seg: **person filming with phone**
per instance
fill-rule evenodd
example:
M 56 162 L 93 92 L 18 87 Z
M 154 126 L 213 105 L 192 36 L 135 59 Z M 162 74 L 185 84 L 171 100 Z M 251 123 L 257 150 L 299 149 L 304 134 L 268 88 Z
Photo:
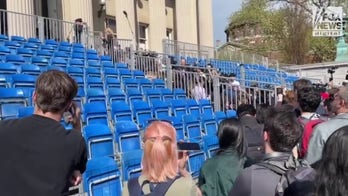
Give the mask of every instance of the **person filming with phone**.
M 200 195 L 200 192 L 190 174 L 186 169 L 186 165 L 188 158 L 187 151 L 178 151 L 176 137 L 176 130 L 171 124 L 163 121 L 153 121 L 147 128 L 144 133 L 143 146 L 142 172 L 139 177 L 130 179 L 124 186 L 122 195 L 125 196 L 132 195 L 130 196 L 145 195 L 163 195 L 167 196 L 178 195 L 193 196 Z
M 32 97 L 34 104 L 34 114 L 30 116 L 19 119 L 4 120 L 0 122 L 0 154 L 2 161 L 0 161 L 0 189 L 2 195 L 31 195 L 42 196 L 68 195 L 68 190 L 69 186 L 75 186 L 81 183 L 82 177 L 81 173 L 85 172 L 87 159 L 85 142 L 81 134 L 80 113 L 80 109 L 74 104 L 73 99 L 76 96 L 78 88 L 77 84 L 70 76 L 63 72 L 55 70 L 51 70 L 41 74 L 36 81 L 35 90 Z M 60 122 L 64 113 L 69 111 L 72 113 L 68 120 L 72 125 L 74 129 L 67 131 Z

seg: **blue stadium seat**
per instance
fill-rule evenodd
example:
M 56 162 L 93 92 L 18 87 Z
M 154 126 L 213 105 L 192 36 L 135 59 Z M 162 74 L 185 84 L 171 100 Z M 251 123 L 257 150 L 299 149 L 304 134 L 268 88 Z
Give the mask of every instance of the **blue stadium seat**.
M 126 78 L 132 78 L 132 74 L 130 70 L 128 69 L 118 69 L 118 75 L 120 80 L 122 80 Z
M 72 47 L 75 48 L 84 48 L 84 46 L 80 43 L 72 43 Z
M 79 67 L 84 68 L 85 66 L 84 62 L 80 59 L 70 59 L 69 64 L 69 65 L 75 67 Z
M 88 60 L 93 60 L 98 61 L 99 59 L 98 55 L 96 54 L 91 54 L 87 53 L 86 58 Z
M 152 88 L 152 83 L 149 79 L 145 78 L 139 78 L 137 79 L 140 91 L 143 93 L 148 89 L 152 89 L 153 87 Z
M 72 55 L 71 53 L 71 58 L 74 59 L 81 59 L 83 62 L 85 59 L 85 54 L 84 53 L 76 52 L 73 51 Z
M 11 41 L 15 41 L 22 44 L 26 42 L 26 39 L 25 38 L 21 36 L 17 36 L 13 35 L 12 37 L 11 35 Z
M 96 60 L 88 60 L 87 63 L 88 67 L 91 67 L 100 68 L 101 66 L 100 62 Z
M 164 80 L 160 79 L 155 79 L 151 82 L 153 82 L 153 87 L 156 88 L 166 88 Z
M 41 74 L 41 70 L 39 66 L 32 64 L 24 64 L 22 65 L 21 66 L 20 73 L 25 74 L 37 76 Z
M 201 109 L 201 113 L 205 113 L 209 114 L 213 116 L 214 114 L 214 112 L 212 106 L 210 102 L 210 100 L 206 99 L 203 99 L 199 100 L 199 105 Z
M 55 57 L 51 58 L 51 63 L 49 63 L 53 66 L 58 66 L 64 68 L 68 67 L 67 66 L 67 62 L 64 58 L 58 57 Z
M 133 78 L 137 78 L 135 79 L 141 78 L 145 78 L 145 75 L 143 71 L 139 70 L 133 70 L 132 72 Z
M 226 113 L 226 117 L 229 118 L 237 118 L 237 114 L 235 110 L 227 110 Z
M 38 45 L 42 44 L 41 43 L 41 41 L 37 38 L 30 37 L 29 39 L 28 37 L 28 41 L 27 39 L 28 43 L 32 43 Z
M 122 191 L 122 180 L 116 161 L 109 157 L 100 157 L 88 160 L 86 170 L 83 176 L 83 183 L 84 191 L 88 193 L 88 196 L 102 196 L 106 195 L 111 196 L 117 196 L 121 195 Z
M 166 102 L 159 100 L 153 100 L 151 103 L 152 107 L 152 111 L 155 119 L 165 119 L 169 117 L 170 116 L 169 111 L 169 104 Z
M 79 47 L 73 46 L 72 51 L 72 53 L 80 53 L 84 54 L 85 52 L 85 48 L 83 47 Z
M 5 41 L 5 42 L 4 46 L 8 47 L 10 49 L 11 53 L 11 54 L 15 54 L 18 47 L 19 49 L 21 46 L 21 44 L 15 41 Z
M 111 113 L 114 124 L 119 121 L 133 121 L 133 119 L 131 109 L 129 105 L 124 101 L 113 101 L 111 105 Z
M 28 41 L 28 43 L 24 43 L 23 46 L 23 48 L 29 49 L 36 53 L 36 52 L 39 48 L 39 45 L 33 43 L 29 43 Z
M 42 50 L 37 50 L 36 52 L 36 56 L 41 57 L 45 57 L 43 58 L 49 59 L 53 56 L 53 52 L 49 50 L 44 50 L 40 49 Z
M 173 115 L 177 117 L 181 118 L 186 115 L 187 115 L 187 111 L 186 100 L 182 100 L 184 99 L 178 100 L 174 99 L 172 100 L 171 101 L 171 110 Z
M 197 117 L 190 115 L 187 115 L 183 116 L 184 129 L 188 139 L 189 139 L 193 141 L 202 139 L 202 135 L 200 123 L 199 119 Z
M 11 76 L 3 75 L 5 74 L 0 74 L 0 88 L 6 88 L 10 87 L 11 83 Z
M 186 93 L 183 89 L 177 88 L 173 90 L 173 92 L 175 99 L 186 99 L 187 97 L 186 98 Z
M 199 105 L 195 99 L 189 99 L 186 101 L 187 105 L 187 109 L 188 113 L 195 116 L 199 116 L 201 115 L 200 110 L 200 109 Z
M 138 89 L 132 88 L 130 89 L 128 89 L 126 93 L 127 102 L 128 102 L 131 106 L 133 102 L 137 100 L 141 100 L 139 101 L 143 100 L 142 94 L 141 93 Z
M 0 46 L 3 46 L 5 42 L 9 40 L 8 36 L 3 34 L 0 34 Z
M 128 69 L 128 67 L 126 63 L 116 63 L 115 66 L 117 69 Z
M 19 55 L 7 55 L 5 58 L 5 62 L 10 63 L 12 63 L 16 65 L 21 65 L 25 63 L 26 61 L 26 60 L 23 56 Z
M 85 77 L 97 77 L 101 78 L 102 77 L 101 70 L 99 68 L 93 67 L 87 67 L 85 70 Z
M 35 84 L 37 77 L 32 75 L 24 74 L 13 74 L 12 77 L 12 84 L 11 86 L 15 88 L 29 89 L 33 89 L 35 88 Z
M 83 109 L 83 105 L 85 102 L 85 92 L 83 88 L 78 88 L 78 90 L 77 94 L 73 99 L 73 100 L 77 105 L 77 106 L 81 108 L 81 113 L 83 113 L 84 107 Z
M 154 101 L 160 101 L 162 96 L 161 95 L 161 91 L 158 89 L 147 89 L 144 94 L 146 98 L 147 102 L 149 102 L 153 107 L 152 103 L 153 105 Z
M 103 62 L 111 62 L 112 60 L 111 56 L 106 55 L 102 55 L 101 57 L 100 55 L 100 61 Z
M 30 62 L 31 58 L 34 54 L 33 50 L 26 48 L 18 48 L 17 51 L 17 55 L 20 55 L 24 57 L 26 61 L 26 62 Z
M 205 134 L 208 135 L 216 135 L 217 133 L 218 126 L 216 121 L 214 117 L 214 116 L 211 115 L 207 113 L 203 113 L 201 118 L 202 126 L 203 129 Z
M 167 88 L 162 88 L 161 90 L 162 100 L 165 101 L 169 102 L 173 100 L 174 98 L 174 96 L 172 90 Z
M 84 72 L 83 68 L 79 67 L 72 67 L 70 66 L 66 68 L 66 72 L 71 76 L 77 76 L 84 77 Z
M 47 72 L 49 70 L 56 70 L 60 71 L 65 72 L 65 68 L 57 66 L 50 65 L 46 67 Z
M 200 170 L 202 166 L 206 159 L 206 156 L 203 150 L 199 150 L 201 151 L 196 151 L 189 153 L 188 168 L 189 171 L 193 179 L 194 177 L 194 179 L 198 178 Z
M 98 88 L 102 90 L 103 90 L 104 86 L 102 78 L 98 77 L 87 77 L 86 80 L 86 87 L 89 88 Z
M 107 125 L 101 124 L 92 124 L 84 127 L 83 132 L 84 138 L 86 142 L 88 154 L 88 159 L 92 159 L 94 158 L 107 156 L 113 158 L 115 154 L 114 149 L 113 135 L 111 131 Z
M 0 48 L 0 54 L 1 58 L 5 59 L 6 56 L 12 53 L 11 52 L 11 51 L 8 47 L 4 46 L 1 45 Z
M 15 74 L 19 73 L 19 69 L 18 66 L 15 65 L 11 63 L 0 63 L 0 74 L 5 75 L 12 76 L 10 75 Z
M 115 140 L 118 146 L 118 151 L 121 153 L 132 151 L 137 151 L 141 149 L 141 137 L 140 132 L 138 127 L 134 122 L 130 121 L 117 121 L 115 124 Z
M 85 84 L 84 77 L 82 76 L 78 76 L 74 75 L 76 76 L 72 76 L 73 78 L 77 83 L 79 88 L 85 89 L 83 88 L 85 88 Z
M 66 41 L 62 41 L 59 43 L 59 46 L 71 47 L 70 48 L 72 47 L 71 43 L 70 43 Z
M 107 78 L 115 78 L 119 79 L 118 75 L 118 71 L 114 68 L 104 68 L 104 77 Z
M 113 62 L 109 61 L 101 61 L 101 66 L 105 68 L 111 68 L 115 69 L 115 64 L 114 66 Z
M 133 115 L 134 116 L 136 121 L 140 128 L 144 128 L 147 127 L 148 123 L 151 119 L 153 119 L 152 111 L 150 107 L 147 102 L 143 101 L 134 101 L 132 105 Z
M 34 106 L 23 106 L 19 108 L 18 109 L 17 118 L 21 118 L 25 117 L 30 116 L 34 113 Z
M 54 45 L 50 45 L 44 44 L 45 45 L 41 45 L 40 49 L 44 51 L 49 51 L 52 55 L 55 50 L 55 46 Z
M 142 159 L 142 152 L 141 150 L 137 150 L 135 151 L 127 152 L 122 154 L 121 162 L 123 174 L 123 181 L 127 181 L 131 178 L 134 178 L 140 176 L 142 169 L 141 163 Z
M 56 47 L 58 46 L 58 42 L 56 40 L 52 39 L 46 39 L 45 41 L 45 45 L 50 45 Z
M 115 78 L 111 78 L 113 77 L 109 78 L 106 78 L 105 80 L 105 84 L 104 82 L 105 86 L 105 89 L 114 88 L 121 88 L 121 83 L 119 79 Z
M 86 52 L 86 54 L 96 54 L 97 55 L 98 54 L 96 50 L 94 49 L 87 49 Z M 99 59 L 98 58 L 98 60 L 99 60 Z
M 85 103 L 84 106 L 84 114 L 83 112 L 84 119 L 84 123 L 85 121 L 87 125 L 92 124 L 103 124 L 108 125 L 108 122 L 107 109 L 105 105 L 105 104 L 98 102 L 94 103 Z
M 58 51 L 64 52 L 68 54 L 70 54 L 71 51 L 71 47 L 69 46 L 59 45 L 58 47 Z
M 54 53 L 53 56 L 55 57 L 59 57 L 65 59 L 66 61 L 70 59 L 70 57 L 68 53 L 64 51 L 58 51 Z
M 23 89 L 17 88 L 0 88 L 0 120 L 15 118 L 17 118 L 19 108 L 24 106 L 28 106 L 28 104 L 27 95 Z
M 37 65 L 41 67 L 41 70 L 42 68 L 44 72 L 45 66 L 46 68 L 49 64 L 49 63 L 48 59 L 41 56 L 33 56 L 31 60 L 31 63 Z
M 122 85 L 124 90 L 127 91 L 129 90 L 127 89 L 133 89 L 131 88 L 139 89 L 139 84 L 137 79 L 133 78 L 124 78 L 122 81 Z
M 109 88 L 108 91 L 108 103 L 110 103 L 110 104 L 115 101 L 126 101 L 126 96 L 124 92 L 121 88 Z
M 220 123 L 222 120 L 227 118 L 226 113 L 222 111 L 216 111 L 214 114 L 216 122 L 218 123 L 216 124 L 220 124 Z
M 218 150 L 219 150 L 219 144 L 218 137 L 215 135 L 207 135 L 203 136 L 203 149 L 205 152 L 207 157 L 209 158 L 213 157 Z
M 105 94 L 103 90 L 99 88 L 87 88 L 86 95 L 86 102 L 88 103 L 92 103 L 99 102 L 104 104 L 105 106 L 106 102 L 106 98 Z

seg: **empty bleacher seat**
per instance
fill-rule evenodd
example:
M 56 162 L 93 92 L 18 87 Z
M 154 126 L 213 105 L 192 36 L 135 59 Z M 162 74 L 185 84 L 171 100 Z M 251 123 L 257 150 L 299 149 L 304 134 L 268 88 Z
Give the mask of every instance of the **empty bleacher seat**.
M 235 110 L 227 110 L 226 113 L 226 117 L 229 118 L 236 118 L 237 116 L 237 114 Z
M 84 62 L 80 59 L 70 59 L 69 64 L 69 65 L 75 67 L 79 67 L 84 68 L 85 66 Z
M 213 157 L 218 150 L 219 148 L 219 144 L 218 137 L 215 135 L 207 135 L 203 136 L 203 145 L 202 145 L 207 157 L 209 158 Z
M 33 56 L 31 60 L 31 63 L 39 66 L 43 68 L 41 69 L 45 69 L 45 66 L 46 68 L 49 64 L 49 60 L 48 59 L 41 56 Z
M 83 175 L 83 183 L 84 191 L 88 193 L 88 196 L 98 196 L 100 195 L 117 196 L 121 195 L 122 191 L 122 181 L 119 169 L 115 160 L 109 157 L 98 157 L 100 158 L 95 158 L 88 160 L 85 173 Z
M 84 138 L 86 142 L 88 154 L 88 159 L 92 159 L 98 157 L 103 157 L 105 156 L 114 157 L 114 154 L 113 135 L 111 131 L 107 125 L 101 124 L 92 124 L 84 127 L 83 132 Z
M 57 66 L 61 67 L 66 68 L 67 64 L 67 62 L 64 58 L 58 57 L 55 57 L 51 58 L 51 63 L 49 63 L 53 66 Z
M 148 122 L 152 119 L 153 119 L 152 111 L 148 103 L 144 101 L 134 101 L 132 105 L 133 115 L 134 116 L 136 121 L 140 128 L 145 128 L 148 124 Z
M 133 122 L 131 121 L 117 121 L 115 124 L 115 141 L 117 142 L 118 146 L 118 150 L 120 153 L 137 151 L 141 149 L 141 137 L 138 126 Z
M 186 93 L 183 89 L 177 88 L 173 90 L 174 97 L 177 99 L 186 99 Z
M 189 154 L 188 165 L 188 169 L 191 175 L 194 179 L 197 178 L 198 178 L 200 170 L 202 166 L 206 159 L 206 156 L 203 150 L 199 150 L 201 151 L 197 151 L 190 153 Z
M 11 35 L 11 41 L 15 41 L 19 43 L 25 43 L 26 41 L 26 39 L 24 37 L 20 36 L 13 35 L 12 37 Z
M 121 88 L 109 88 L 108 90 L 108 94 L 107 96 L 109 105 L 110 104 L 115 101 L 126 101 L 126 96 L 124 92 Z
M 34 113 L 34 106 L 23 106 L 18 108 L 17 118 L 21 118 L 25 117 L 30 116 Z
M 36 76 L 40 75 L 42 71 L 41 70 L 39 66 L 38 65 L 30 64 L 22 64 L 20 70 L 22 71 L 19 71 L 23 74 L 33 75 Z
M 17 118 L 19 108 L 28 105 L 27 95 L 23 89 L 17 88 L 0 88 L 0 109 L 1 107 L 0 114 L 0 120 L 13 118 Z
M 188 139 L 193 140 L 191 141 L 196 141 L 202 139 L 202 135 L 200 123 L 199 119 L 195 116 L 190 115 L 186 115 L 184 116 L 183 117 L 184 129 Z
M 162 100 L 165 101 L 170 101 L 174 99 L 174 96 L 171 89 L 166 88 L 162 88 L 161 90 Z
M 105 84 L 104 82 L 105 86 L 105 89 L 114 88 L 121 88 L 121 83 L 119 79 L 115 78 L 111 78 L 113 77 L 109 78 L 106 78 L 105 80 Z
M 88 103 L 92 103 L 99 102 L 105 104 L 106 104 L 106 98 L 105 94 L 103 90 L 99 88 L 87 88 L 86 95 L 86 102 Z
M 84 119 L 84 123 L 85 121 L 87 125 L 92 124 L 103 124 L 108 125 L 108 120 L 107 109 L 104 103 L 96 102 L 94 103 L 88 103 L 84 104 L 84 114 L 83 112 Z
M 170 116 L 169 111 L 169 104 L 167 102 L 161 101 L 160 99 L 158 100 L 152 100 L 152 103 L 151 101 L 153 115 L 155 119 L 165 119 Z
M 196 116 L 200 116 L 201 112 L 200 114 L 200 109 L 199 105 L 195 99 L 189 99 L 186 101 L 187 105 L 187 109 L 189 114 Z
M 156 88 L 165 88 L 165 84 L 164 80 L 160 79 L 155 79 L 151 82 L 153 83 L 153 87 Z
M 216 111 L 214 114 L 216 122 L 217 122 L 219 125 L 222 120 L 227 118 L 226 113 L 222 111 Z
M 12 76 L 10 75 L 15 74 L 19 73 L 19 67 L 15 65 L 12 63 L 0 63 L 0 73 L 3 75 L 7 75 Z
M 214 117 L 214 116 L 211 115 L 207 113 L 203 113 L 201 118 L 202 126 L 203 129 L 205 134 L 208 135 L 215 135 L 217 134 L 217 130 L 218 128 L 217 123 Z
M 16 65 L 21 65 L 25 63 L 26 61 L 24 57 L 20 55 L 7 55 L 5 58 L 5 62 L 10 63 L 12 63 Z
M 144 94 L 146 98 L 146 99 L 151 105 L 155 102 L 153 101 L 160 101 L 162 96 L 161 95 L 161 91 L 158 89 L 147 89 Z
M 37 38 L 30 37 L 29 39 L 28 37 L 28 41 L 27 39 L 28 43 L 32 43 L 38 45 L 42 44 L 41 43 L 41 41 Z
M 133 119 L 131 109 L 129 105 L 124 101 L 113 101 L 111 105 L 111 112 L 112 118 L 114 122 L 115 123 L 119 121 L 133 121 Z
M 179 100 L 174 99 L 172 100 L 171 101 L 171 110 L 173 115 L 177 117 L 181 118 L 186 115 L 187 115 L 187 113 L 186 100 L 181 99 Z
M 207 113 L 213 116 L 214 114 L 213 110 L 212 105 L 210 102 L 210 100 L 206 99 L 202 99 L 200 100 L 199 101 L 199 105 L 201 109 L 201 113 Z

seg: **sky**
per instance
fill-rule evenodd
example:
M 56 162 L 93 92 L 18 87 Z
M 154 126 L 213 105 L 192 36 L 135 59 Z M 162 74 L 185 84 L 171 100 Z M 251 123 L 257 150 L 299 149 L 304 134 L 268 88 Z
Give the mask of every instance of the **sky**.
M 222 43 L 225 43 L 226 39 L 226 35 L 225 35 L 224 31 L 228 24 L 228 19 L 230 15 L 234 12 L 240 10 L 241 6 L 243 0 L 212 0 L 213 6 L 213 15 L 214 35 L 214 41 L 216 44 L 216 40 L 221 40 Z

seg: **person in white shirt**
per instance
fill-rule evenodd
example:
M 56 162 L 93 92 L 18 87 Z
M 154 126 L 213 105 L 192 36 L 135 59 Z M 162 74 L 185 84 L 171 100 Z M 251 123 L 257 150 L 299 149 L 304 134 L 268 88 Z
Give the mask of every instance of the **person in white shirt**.
M 232 74 L 230 74 L 229 82 L 227 88 L 226 97 L 227 95 L 226 108 L 228 109 L 232 109 L 237 105 L 238 93 L 240 90 L 240 83 L 236 80 L 236 76 L 233 72 Z
M 203 84 L 201 80 L 197 80 L 195 84 L 195 85 L 191 91 L 192 96 L 195 100 L 199 101 L 201 99 L 207 99 L 207 96 L 205 88 L 204 89 Z

